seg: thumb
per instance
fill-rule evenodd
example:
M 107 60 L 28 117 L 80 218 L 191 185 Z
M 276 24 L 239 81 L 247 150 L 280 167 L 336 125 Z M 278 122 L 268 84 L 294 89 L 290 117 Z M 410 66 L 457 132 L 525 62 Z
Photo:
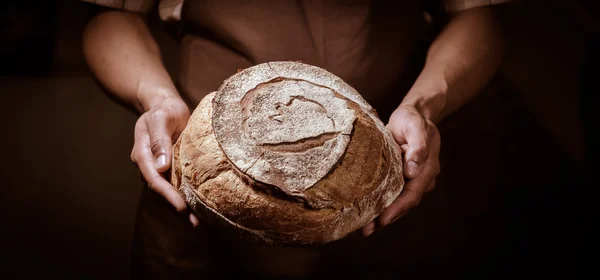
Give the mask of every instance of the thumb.
M 407 177 L 412 179 L 416 177 L 420 172 L 424 163 L 425 163 L 429 156 L 429 149 L 430 137 L 428 129 L 428 125 L 426 121 L 422 119 L 414 121 L 415 122 L 411 125 L 406 126 L 404 130 L 404 138 L 407 144 L 405 156 L 405 162 L 404 171 Z
M 150 139 L 151 150 L 155 161 L 155 166 L 158 172 L 164 172 L 168 170 L 171 164 L 172 144 L 171 135 L 170 131 L 167 126 L 166 120 L 163 118 L 152 118 L 147 126 L 149 131 Z

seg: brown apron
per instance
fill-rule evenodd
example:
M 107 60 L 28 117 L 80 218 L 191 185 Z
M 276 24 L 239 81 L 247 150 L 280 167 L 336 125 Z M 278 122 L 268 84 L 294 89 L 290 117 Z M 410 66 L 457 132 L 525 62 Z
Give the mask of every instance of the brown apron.
M 179 216 L 165 200 L 145 188 L 140 202 L 134 248 L 134 276 L 146 279 L 208 279 L 260 275 L 260 280 L 268 276 L 286 278 L 303 278 L 309 274 L 317 278 L 334 278 L 369 279 L 380 276 L 409 278 L 413 275 L 444 274 L 461 268 L 452 262 L 458 251 L 468 256 L 472 251 L 460 247 L 461 240 L 471 239 L 463 228 L 451 227 L 451 215 L 459 216 L 463 225 L 465 212 L 480 215 L 466 222 L 470 225 L 485 221 L 488 190 L 502 183 L 502 162 L 493 158 L 502 158 L 502 149 L 493 148 L 492 140 L 502 141 L 502 120 L 494 117 L 494 92 L 488 92 L 442 125 L 442 169 L 436 189 L 427 195 L 420 205 L 396 223 L 366 239 L 355 233 L 342 240 L 322 247 L 305 249 L 260 247 L 246 244 L 237 240 L 224 240 L 209 224 L 193 230 L 186 217 Z M 182 11 L 184 34 L 181 38 L 181 60 L 179 84 L 182 94 L 193 106 L 208 93 L 217 89 L 222 81 L 240 69 L 267 61 L 297 60 L 322 67 L 341 77 L 356 88 L 377 110 L 384 122 L 399 104 L 421 69 L 428 39 L 421 0 L 396 1 L 394 5 L 386 5 L 386 1 L 185 1 Z M 460 198 L 454 202 L 448 200 L 447 182 L 453 182 L 454 195 Z M 483 165 L 477 161 L 482 157 L 492 158 Z M 485 181 L 490 178 L 500 178 L 494 182 Z M 469 123 L 466 129 L 461 123 Z M 460 153 L 468 151 L 468 157 Z

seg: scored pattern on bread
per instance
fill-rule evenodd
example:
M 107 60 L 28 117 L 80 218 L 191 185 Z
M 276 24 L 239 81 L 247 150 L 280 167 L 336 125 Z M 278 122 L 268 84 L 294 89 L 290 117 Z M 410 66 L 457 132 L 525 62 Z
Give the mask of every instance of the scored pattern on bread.
M 348 108 L 346 100 L 331 89 L 302 80 L 291 79 L 278 73 L 268 64 L 263 64 L 239 73 L 238 78 L 226 81 L 221 89 L 216 95 L 213 102 L 214 111 L 212 119 L 216 137 L 223 151 L 239 170 L 256 181 L 274 186 L 289 195 L 303 196 L 303 192 L 327 174 L 343 155 L 349 142 L 355 118 L 354 112 Z
M 193 210 L 204 218 L 221 224 L 229 232 L 255 242 L 270 244 L 303 245 L 327 243 L 344 237 L 372 220 L 400 194 L 404 184 L 400 149 L 374 111 L 354 89 L 326 70 L 298 62 L 269 62 L 243 70 L 226 80 L 220 88 L 203 99 L 194 111 L 186 127 L 174 146 L 172 181 Z

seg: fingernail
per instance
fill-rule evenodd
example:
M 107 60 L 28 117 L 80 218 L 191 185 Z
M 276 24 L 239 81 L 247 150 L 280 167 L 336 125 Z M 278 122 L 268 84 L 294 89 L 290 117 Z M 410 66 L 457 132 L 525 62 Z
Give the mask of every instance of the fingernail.
M 409 176 L 413 177 L 417 175 L 419 171 L 418 165 L 417 163 L 413 161 L 409 161 L 407 165 L 406 170 Z
M 162 154 L 157 158 L 156 163 L 156 168 L 160 168 L 166 165 L 166 159 L 167 161 L 166 155 Z
M 189 221 L 190 221 L 193 227 L 198 227 L 199 223 L 199 221 L 197 217 L 192 213 L 190 213 L 189 217 Z

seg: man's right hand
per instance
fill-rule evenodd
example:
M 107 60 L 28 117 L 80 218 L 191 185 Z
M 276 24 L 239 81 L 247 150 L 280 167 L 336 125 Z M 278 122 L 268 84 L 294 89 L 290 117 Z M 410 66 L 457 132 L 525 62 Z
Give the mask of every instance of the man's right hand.
M 140 116 L 135 126 L 134 135 L 134 144 L 131 155 L 131 159 L 138 167 L 149 188 L 163 196 L 180 213 L 189 215 L 189 220 L 194 226 L 198 225 L 198 220 L 196 216 L 188 210 L 187 204 L 171 184 L 166 180 L 165 176 L 166 172 L 170 170 L 171 164 L 173 142 L 177 139 L 187 123 L 190 116 L 190 110 L 182 99 L 178 97 L 168 97 L 150 108 Z
M 120 11 L 112 11 L 98 14 L 87 24 L 82 39 L 82 49 L 91 72 L 107 93 L 126 104 L 130 105 L 130 109 L 142 114 L 136 124 L 134 144 L 131 155 L 132 161 L 137 165 L 149 187 L 161 195 L 181 213 L 188 213 L 188 209 L 184 200 L 164 176 L 171 166 L 172 145 L 186 125 L 190 115 L 189 109 L 177 93 L 177 89 L 162 62 L 161 52 L 143 16 L 136 13 Z M 194 225 L 198 222 L 195 216 L 190 214 L 190 219 Z

